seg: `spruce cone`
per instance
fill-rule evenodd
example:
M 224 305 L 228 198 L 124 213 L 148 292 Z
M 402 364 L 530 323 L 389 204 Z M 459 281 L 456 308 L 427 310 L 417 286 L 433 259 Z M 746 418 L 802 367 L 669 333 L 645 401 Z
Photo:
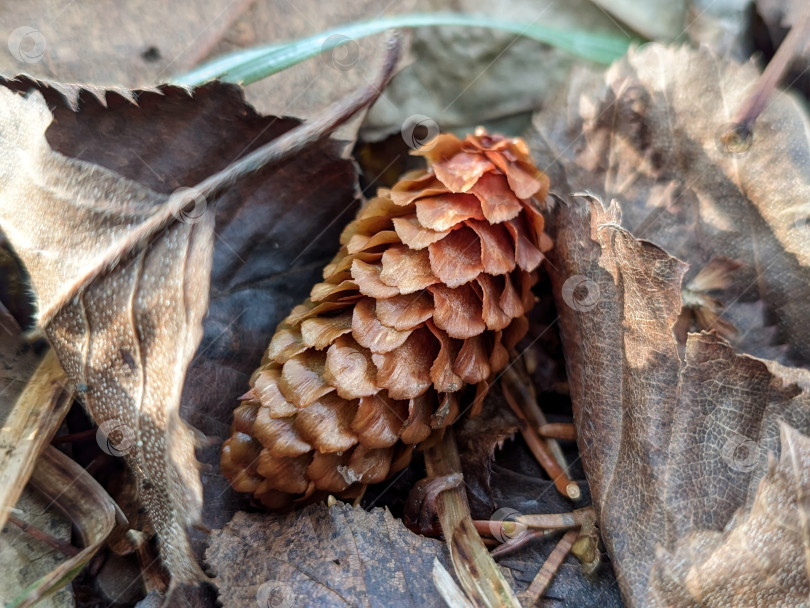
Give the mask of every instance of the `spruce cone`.
M 550 244 L 538 206 L 547 194 L 548 178 L 532 164 L 525 142 L 479 131 L 462 141 L 450 134 L 441 134 L 417 154 L 426 157 L 430 169 L 408 173 L 390 190 L 382 190 L 363 207 L 341 235 L 341 250 L 323 272 L 324 281 L 315 285 L 308 300 L 299 306 L 278 326 L 261 364 L 251 378 L 251 388 L 235 411 L 231 437 L 223 445 L 221 469 L 237 491 L 251 492 L 269 508 L 286 508 L 295 500 L 312 498 L 327 492 L 347 496 L 365 484 L 380 482 L 409 463 L 414 447 L 444 431 L 474 399 L 460 403 L 460 390 L 476 385 L 474 414 L 494 375 L 508 364 L 508 352 L 527 331 L 526 312 L 532 307 L 535 272 Z

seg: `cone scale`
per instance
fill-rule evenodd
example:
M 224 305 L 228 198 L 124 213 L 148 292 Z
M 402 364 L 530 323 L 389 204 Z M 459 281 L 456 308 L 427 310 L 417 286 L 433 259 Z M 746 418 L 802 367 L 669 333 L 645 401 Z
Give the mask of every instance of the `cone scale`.
M 540 210 L 548 190 L 548 178 L 534 166 L 524 141 L 489 134 L 480 129 L 463 140 L 443 133 L 415 154 L 425 157 L 428 168 L 406 174 L 399 182 L 366 203 L 340 236 L 341 248 L 305 301 L 279 325 L 233 416 L 232 434 L 222 448 L 221 469 L 236 490 L 251 493 L 269 509 L 282 509 L 329 493 L 351 497 L 365 484 L 379 483 L 407 465 L 416 447 L 436 440 L 471 404 L 474 415 L 495 376 L 508 365 L 509 352 L 528 330 L 526 315 L 535 302 L 531 289 L 544 254 L 551 246 Z

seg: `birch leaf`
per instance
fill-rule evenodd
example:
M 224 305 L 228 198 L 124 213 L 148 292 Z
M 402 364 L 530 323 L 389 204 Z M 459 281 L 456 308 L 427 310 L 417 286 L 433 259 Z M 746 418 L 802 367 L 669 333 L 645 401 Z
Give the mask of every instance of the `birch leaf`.
M 137 476 L 142 499 L 161 540 L 161 552 L 175 584 L 193 583 L 205 578 L 190 549 L 186 530 L 200 519 L 202 495 L 192 433 L 179 417 L 179 401 L 186 369 L 202 336 L 201 322 L 207 306 L 213 239 L 213 213 L 204 213 L 193 222 L 175 222 L 154 237 L 131 243 L 133 231 L 146 223 L 169 198 L 100 167 L 62 156 L 51 149 L 44 135 L 53 117 L 39 92 L 23 97 L 2 87 L 0 97 L 0 226 L 29 272 L 37 300 L 40 322 L 68 375 L 82 392 L 84 402 L 99 427 L 109 432 L 112 445 L 125 456 Z

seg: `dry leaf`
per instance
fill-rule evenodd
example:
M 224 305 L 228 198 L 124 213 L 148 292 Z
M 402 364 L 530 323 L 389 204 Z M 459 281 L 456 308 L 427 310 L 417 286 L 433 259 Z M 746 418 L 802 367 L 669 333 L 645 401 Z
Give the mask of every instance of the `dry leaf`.
M 519 131 L 525 127 L 525 114 L 545 105 L 568 79 L 572 67 L 581 60 L 566 52 L 511 33 L 481 28 L 457 27 L 429 27 L 414 30 L 411 51 L 417 60 L 402 69 L 381 96 L 381 101 L 371 108 L 362 128 L 363 139 L 376 141 L 391 133 L 401 132 L 412 147 L 426 143 L 440 128 L 473 131 L 476 126 L 499 120 L 503 121 L 493 131 Z M 581 30 L 622 37 L 627 34 L 610 15 L 587 0 L 571 0 L 561 3 L 491 0 L 484 5 L 476 0 L 418 0 L 415 10 L 427 12 L 440 11 L 495 15 L 504 20 L 546 26 L 564 31 Z M 418 122 L 423 129 L 414 129 Z
M 609 550 L 624 597 L 630 605 L 648 605 L 648 576 L 658 546 L 669 550 L 678 539 L 697 530 L 721 530 L 739 508 L 750 504 L 759 480 L 765 472 L 767 451 L 778 451 L 778 426 L 781 419 L 806 433 L 810 428 L 810 373 L 734 353 L 729 345 L 713 334 L 690 334 L 682 362 L 672 329 L 681 309 L 680 288 L 685 265 L 656 246 L 637 239 L 619 227 L 618 207 L 603 208 L 599 201 L 576 199 L 558 206 L 551 218 L 557 253 L 551 256 L 551 274 L 557 299 L 580 449 L 605 544 Z M 565 287 L 573 281 L 586 292 Z
M 791 96 L 776 92 L 755 125 L 751 149 L 730 155 L 717 139 L 754 86 L 759 72 L 753 64 L 739 65 L 715 56 L 707 49 L 671 48 L 651 44 L 630 53 L 603 74 L 577 73 L 555 107 L 535 115 L 535 126 L 540 135 L 534 145 L 539 166 L 549 170 L 553 184 L 567 183 L 572 191 L 589 190 L 606 202 L 617 199 L 622 209 L 622 225 L 639 238 L 650 240 L 689 264 L 687 284 L 706 266 L 721 256 L 741 266 L 727 277 L 729 285 L 712 293 L 726 308 L 723 316 L 740 330 L 732 344 L 743 352 L 799 365 L 810 362 L 810 323 L 805 304 L 810 298 L 810 121 L 803 106 Z
M 767 449 L 776 450 L 778 416 L 805 430 L 810 426 L 810 399 L 797 383 L 803 372 L 734 354 L 722 340 L 711 335 L 691 335 L 686 347 L 686 360 L 681 364 L 672 328 L 681 306 L 679 294 L 684 265 L 653 245 L 637 240 L 618 226 L 618 209 L 604 210 L 599 202 L 591 202 L 591 214 L 581 200 L 557 208 L 557 237 L 562 239 L 552 276 L 555 284 L 581 451 L 605 539 L 624 594 L 632 605 L 645 605 L 650 561 L 657 545 L 665 547 L 695 528 L 722 529 L 738 507 L 745 505 L 764 470 L 762 457 Z M 563 285 L 572 277 L 589 291 L 578 300 Z M 591 239 L 581 238 L 582 226 L 590 226 Z
M 781 425 L 781 457 L 778 463 L 771 458 L 768 474 L 761 480 L 749 513 L 739 513 L 726 530 L 696 532 L 681 540 L 671 552 L 664 550 L 657 552 L 650 579 L 651 593 L 649 598 L 651 607 L 690 608 L 719 608 L 727 606 L 805 606 L 810 595 L 810 579 L 807 572 L 810 543 L 807 515 L 810 510 L 810 467 L 810 439 L 787 425 Z
M 682 309 L 683 283 L 705 288 L 706 267 L 726 265 L 727 275 L 710 280 L 709 293 L 725 306 L 724 317 L 741 331 L 732 340 L 737 350 L 803 364 L 810 360 L 810 326 L 803 303 L 810 295 L 810 249 L 806 231 L 810 193 L 808 177 L 808 119 L 800 104 L 781 92 L 772 99 L 755 127 L 753 145 L 742 154 L 729 154 L 716 138 L 755 84 L 757 73 L 752 65 L 738 66 L 701 51 L 648 45 L 613 65 L 604 75 L 579 73 L 564 96 L 570 101 L 563 121 L 538 113 L 534 149 L 559 186 L 572 191 L 590 190 L 605 199 L 568 198 L 555 209 L 550 224 L 556 247 L 550 261 L 582 457 L 606 546 L 611 554 L 623 594 L 630 605 L 649 605 L 650 571 L 657 551 L 674 551 L 678 540 L 723 529 L 740 508 L 750 508 L 770 452 L 778 452 L 780 420 L 806 434 L 810 428 L 809 372 L 739 354 L 714 334 L 690 334 L 685 344 L 678 344 L 673 331 Z
M 223 527 L 237 508 L 246 506 L 218 471 L 219 442 L 227 438 L 235 395 L 243 390 L 276 325 L 307 292 L 334 251 L 342 226 L 341 218 L 350 218 L 356 209 L 356 175 L 351 162 L 340 158 L 340 143 L 326 139 L 319 145 L 303 151 L 277 168 L 243 180 L 221 197 L 216 206 L 216 237 L 211 284 L 211 304 L 203 322 L 204 338 L 187 374 L 181 404 L 182 416 L 217 442 L 198 451 L 201 461 L 213 467 L 202 471 L 204 493 L 203 522 L 209 528 Z M 48 141 L 57 151 L 107 168 L 156 191 L 167 194 L 184 185 L 193 184 L 226 166 L 231 160 L 275 139 L 298 124 L 296 120 L 261 117 L 245 106 L 237 86 L 210 85 L 197 90 L 193 99 L 180 89 L 164 88 L 162 94 L 140 93 L 138 107 L 115 95 L 108 95 L 106 108 L 94 97 L 81 92 L 82 112 L 74 113 L 53 89 L 41 88 L 57 118 L 47 132 Z M 204 534 L 193 535 L 197 555 L 201 558 L 206 542 Z M 37 84 L 29 81 L 16 84 L 24 90 Z M 216 142 L 217 155 L 211 155 L 208 142 Z
M 9 52 L 0 53 L 0 74 L 8 76 L 24 73 L 57 86 L 63 83 L 93 83 L 81 87 L 103 96 L 103 90 L 115 89 L 120 95 L 129 95 L 131 89 L 149 89 L 223 54 L 264 45 L 288 42 L 348 23 L 413 10 L 414 0 L 395 0 L 383 6 L 373 0 L 325 4 L 316 0 L 296 0 L 295 4 L 241 0 L 179 0 L 170 4 L 143 2 L 114 2 L 101 11 L 92 4 L 76 3 L 66 6 L 57 1 L 45 0 L 37 4 L 15 0 L 0 6 L 0 21 L 4 26 Z M 346 96 L 374 79 L 384 52 L 384 34 L 349 42 L 343 47 L 311 59 L 245 88 L 245 98 L 259 113 L 281 116 L 312 117 L 335 100 Z M 359 124 L 339 132 L 347 139 L 353 139 Z
M 41 94 L 33 92 L 26 98 L 1 87 L 3 172 L 0 178 L 0 226 L 29 272 L 38 303 L 39 320 L 69 377 L 82 392 L 82 400 L 102 429 L 118 432 L 115 449 L 126 456 L 138 479 L 142 500 L 161 539 L 162 554 L 176 584 L 193 583 L 205 578 L 188 545 L 186 530 L 199 521 L 202 496 L 191 431 L 179 418 L 178 407 L 186 368 L 200 341 L 202 317 L 206 311 L 213 238 L 213 213 L 204 213 L 194 222 L 175 222 L 160 235 L 114 264 L 107 273 L 95 280 L 116 250 L 168 200 L 164 196 L 102 168 L 62 156 L 50 149 L 44 133 L 53 118 Z
M 314 505 L 283 516 L 240 512 L 221 530 L 213 531 L 206 558 L 214 572 L 221 599 L 234 608 L 262 606 L 294 606 L 298 605 L 343 606 L 359 604 L 365 606 L 435 606 L 438 599 L 432 576 L 433 562 L 436 557 L 445 567 L 449 567 L 449 558 L 442 542 L 416 535 L 408 530 L 386 510 L 378 508 L 368 512 L 339 502 L 336 506 Z
M 171 591 L 186 583 L 196 583 L 204 578 L 191 549 L 187 530 L 201 521 L 202 493 L 191 430 L 179 417 L 179 402 L 186 370 L 202 335 L 202 317 L 206 309 L 213 243 L 213 213 L 206 208 L 226 188 L 270 163 L 276 163 L 326 135 L 358 110 L 374 100 L 396 66 L 401 42 L 395 36 L 390 41 L 378 80 L 341 101 L 294 132 L 228 165 L 224 171 L 203 173 L 204 181 L 169 198 L 101 167 L 65 157 L 51 149 L 44 135 L 52 117 L 39 91 L 24 98 L 2 88 L 0 93 L 8 102 L 0 118 L 9 162 L 1 175 L 0 224 L 28 270 L 38 299 L 39 319 L 71 379 L 100 428 L 108 437 L 108 450 L 125 457 L 137 478 L 141 499 L 160 538 L 161 555 L 172 577 Z M 255 122 L 255 114 L 240 110 L 244 122 Z M 237 158 L 260 138 L 256 137 L 237 151 Z M 19 200 L 30 203 L 25 213 L 20 213 Z M 213 85 L 214 93 L 235 89 Z M 233 133 L 236 120 L 229 120 L 228 129 Z M 204 129 L 195 129 L 192 137 L 199 138 Z

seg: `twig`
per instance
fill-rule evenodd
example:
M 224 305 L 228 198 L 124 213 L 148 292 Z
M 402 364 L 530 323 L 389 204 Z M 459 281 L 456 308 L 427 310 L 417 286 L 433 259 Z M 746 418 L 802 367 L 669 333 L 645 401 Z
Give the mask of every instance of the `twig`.
M 579 534 L 578 530 L 569 530 L 562 537 L 543 564 L 527 590 L 521 596 L 524 600 L 525 605 L 529 606 L 533 606 L 546 591 L 565 558 L 570 551 Z
M 8 520 L 20 528 L 24 532 L 33 538 L 46 544 L 69 557 L 73 557 L 81 551 L 72 545 L 49 534 L 11 514 L 10 513 Z
M 520 431 L 532 453 L 552 480 L 555 486 L 560 493 L 572 500 L 578 500 L 581 496 L 581 491 L 578 485 L 570 479 L 550 450 L 547 445 L 527 419 L 515 395 L 520 395 L 523 402 L 527 400 L 525 390 L 518 381 L 517 374 L 510 368 L 503 374 L 501 382 L 505 398 L 512 409 L 521 421 Z
M 440 524 L 449 549 L 455 573 L 462 587 L 473 604 L 478 606 L 507 607 L 519 608 L 520 604 L 492 558 L 476 530 L 471 518 L 463 486 L 446 490 L 438 495 L 436 501 Z M 441 442 L 427 450 L 425 454 L 425 462 L 428 476 L 448 476 L 461 471 L 461 465 L 452 429 L 447 429 Z

